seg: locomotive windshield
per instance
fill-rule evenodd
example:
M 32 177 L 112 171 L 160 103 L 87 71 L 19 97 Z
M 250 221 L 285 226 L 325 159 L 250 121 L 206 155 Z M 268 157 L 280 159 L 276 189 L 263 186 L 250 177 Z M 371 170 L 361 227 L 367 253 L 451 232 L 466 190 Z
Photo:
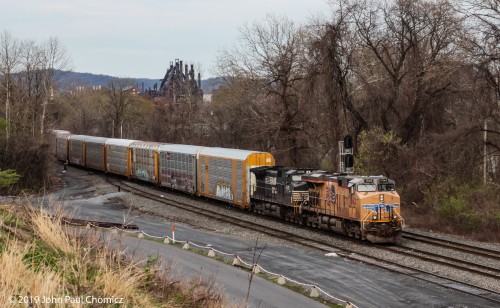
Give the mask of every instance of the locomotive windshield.
M 375 184 L 371 184 L 361 183 L 357 185 L 357 191 L 360 192 L 375 192 L 377 189 Z
M 395 185 L 391 183 L 387 183 L 389 184 L 380 184 L 378 185 L 379 191 L 394 191 L 395 189 Z

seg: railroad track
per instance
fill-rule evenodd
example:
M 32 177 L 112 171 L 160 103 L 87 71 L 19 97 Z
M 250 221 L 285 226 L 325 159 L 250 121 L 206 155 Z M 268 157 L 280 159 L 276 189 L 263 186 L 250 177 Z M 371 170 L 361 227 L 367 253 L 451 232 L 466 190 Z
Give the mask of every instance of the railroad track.
M 393 246 L 389 247 L 383 246 L 379 246 L 376 248 L 396 253 L 421 260 L 443 265 L 464 271 L 496 279 L 498 279 L 500 284 L 500 269 L 497 268 L 479 264 L 472 262 L 456 258 L 434 253 L 424 250 L 402 246 Z
M 498 261 L 500 261 L 500 251 L 475 246 L 454 241 L 442 239 L 420 234 L 408 231 L 403 231 L 403 238 L 407 240 L 420 242 L 447 249 L 451 249 L 465 253 L 471 254 L 482 257 Z
M 147 192 L 139 189 L 126 182 L 118 181 L 113 182 L 108 176 L 107 178 L 108 182 L 113 185 L 120 188 L 121 191 L 127 191 L 144 198 L 162 203 L 193 213 L 223 222 L 227 223 L 274 237 L 286 240 L 304 246 L 325 251 L 331 252 L 331 248 L 326 245 L 322 247 L 322 246 L 311 244 L 308 238 L 297 236 L 291 233 L 276 229 L 270 229 L 266 226 L 256 224 L 246 220 L 228 216 L 211 209 L 195 207 L 191 204 L 170 199 Z
M 206 207 L 200 208 L 188 203 L 170 199 L 138 188 L 126 181 L 114 179 L 106 175 L 106 180 L 112 185 L 117 187 L 122 191 L 127 191 L 136 195 L 190 212 L 247 229 L 251 230 L 303 246 L 311 248 L 328 253 L 335 253 L 340 256 L 348 259 L 370 264 L 381 268 L 435 284 L 485 299 L 500 304 L 500 293 L 486 289 L 461 281 L 441 276 L 435 273 L 403 265 L 384 259 L 375 257 L 370 254 L 351 250 L 318 240 L 262 225 L 232 216 L 225 215 L 215 210 Z M 420 259 L 426 258 L 427 261 L 432 262 L 481 275 L 500 280 L 500 270 L 489 268 L 482 268 L 479 265 L 456 262 L 459 260 L 452 259 L 438 262 L 434 258 L 424 256 L 418 257 L 416 251 L 410 252 L 411 248 L 395 246 L 379 246 L 371 245 L 369 246 L 390 251 L 396 254 L 414 257 Z M 478 269 L 473 270 L 469 269 L 473 265 Z M 167 193 L 163 189 L 162 192 Z

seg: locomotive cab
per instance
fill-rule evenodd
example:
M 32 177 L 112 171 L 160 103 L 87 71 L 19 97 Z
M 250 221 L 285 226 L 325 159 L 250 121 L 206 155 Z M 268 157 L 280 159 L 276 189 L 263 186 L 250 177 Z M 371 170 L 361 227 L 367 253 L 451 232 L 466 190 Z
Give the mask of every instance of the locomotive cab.
M 362 178 L 351 181 L 349 185 L 354 196 L 353 197 L 359 201 L 362 208 L 372 211 L 372 216 L 367 218 L 373 221 L 388 221 L 397 220 L 399 217 L 399 196 L 395 190 L 395 185 L 394 181 L 384 178 L 377 179 L 377 178 Z
M 400 198 L 398 194 L 395 190 L 395 182 L 387 178 L 379 176 L 380 177 L 363 177 L 355 179 L 349 183 L 354 190 L 353 201 L 359 203 L 361 228 L 361 232 L 364 238 L 372 242 L 378 243 L 387 242 L 396 242 L 401 239 L 402 223 L 402 218 L 400 214 Z

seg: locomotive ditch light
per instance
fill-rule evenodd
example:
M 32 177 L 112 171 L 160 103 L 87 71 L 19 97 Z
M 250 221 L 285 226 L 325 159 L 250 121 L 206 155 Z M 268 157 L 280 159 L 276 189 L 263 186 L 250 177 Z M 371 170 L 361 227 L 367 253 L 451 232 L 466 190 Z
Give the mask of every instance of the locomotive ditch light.
M 379 200 L 382 201 L 384 201 L 384 195 L 382 194 L 379 195 Z
M 373 215 L 372 220 L 377 220 L 377 215 Z
M 397 219 L 397 215 L 393 215 L 393 219 Z

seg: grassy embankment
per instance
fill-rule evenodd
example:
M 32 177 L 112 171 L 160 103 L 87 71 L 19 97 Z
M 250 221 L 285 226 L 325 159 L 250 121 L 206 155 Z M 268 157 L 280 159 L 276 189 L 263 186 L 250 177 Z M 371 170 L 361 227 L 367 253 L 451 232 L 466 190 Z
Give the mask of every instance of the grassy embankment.
M 81 229 L 67 228 L 61 224 L 61 215 L 50 216 L 46 211 L 25 209 L 15 210 L 8 206 L 0 206 L 0 307 L 26 307 L 25 301 L 31 298 L 32 307 L 49 307 L 72 306 L 71 301 L 80 301 L 86 304 L 78 307 L 94 306 L 147 307 L 216 307 L 227 306 L 225 296 L 213 288 L 213 282 L 204 282 L 197 279 L 182 281 L 169 274 L 168 267 L 163 266 L 162 271 L 158 260 L 154 258 L 139 262 L 128 259 L 124 254 L 109 248 L 97 232 L 81 232 Z M 51 305 L 43 304 L 44 301 L 53 303 Z M 119 304 L 123 299 L 123 305 Z

